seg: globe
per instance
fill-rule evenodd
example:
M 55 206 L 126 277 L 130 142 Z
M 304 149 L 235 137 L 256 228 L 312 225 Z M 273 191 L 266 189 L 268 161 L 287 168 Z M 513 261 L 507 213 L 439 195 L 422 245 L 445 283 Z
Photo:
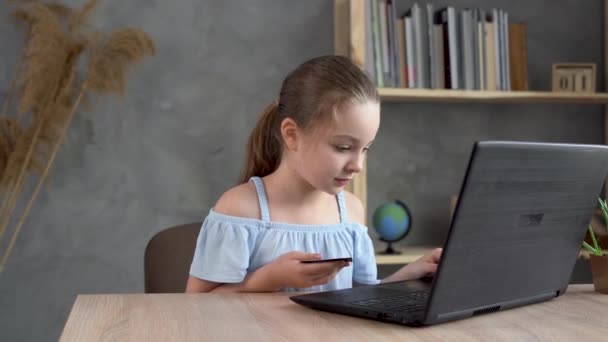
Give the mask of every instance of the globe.
M 377 207 L 374 211 L 372 221 L 373 227 L 380 237 L 380 240 L 388 243 L 387 249 L 380 254 L 400 254 L 400 252 L 393 249 L 392 247 L 392 243 L 401 240 L 409 233 L 412 221 L 410 211 L 404 203 L 396 199 L 395 201 L 384 203 Z

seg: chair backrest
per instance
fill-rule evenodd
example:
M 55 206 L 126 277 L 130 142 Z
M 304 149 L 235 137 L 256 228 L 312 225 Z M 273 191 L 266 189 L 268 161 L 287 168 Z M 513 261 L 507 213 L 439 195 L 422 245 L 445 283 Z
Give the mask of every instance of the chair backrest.
M 144 264 L 145 293 L 177 293 L 185 291 L 190 266 L 192 261 L 199 232 L 201 228 L 202 222 L 196 222 L 172 227 L 162 230 L 151 238 L 145 249 Z

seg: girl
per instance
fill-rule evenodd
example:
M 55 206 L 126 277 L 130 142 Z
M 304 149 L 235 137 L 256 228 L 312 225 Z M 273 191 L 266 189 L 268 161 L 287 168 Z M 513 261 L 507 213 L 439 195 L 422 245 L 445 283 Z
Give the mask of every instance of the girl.
M 187 285 L 186 292 L 256 292 L 306 290 L 322 291 L 352 287 L 354 282 L 360 284 L 377 284 L 377 269 L 373 247 L 365 226 L 365 215 L 360 199 L 343 189 L 361 169 L 366 154 L 378 131 L 380 120 L 379 96 L 373 83 L 348 57 L 326 56 L 309 60 L 290 73 L 283 82 L 278 102 L 271 104 L 260 118 L 249 139 L 245 164 L 240 184 L 224 193 L 205 219 L 199 235 Z M 383 282 L 406 280 L 431 275 L 435 272 L 441 251 L 437 249 L 386 278 Z M 319 263 L 301 263 L 306 259 L 352 257 L 352 264 L 342 261 Z

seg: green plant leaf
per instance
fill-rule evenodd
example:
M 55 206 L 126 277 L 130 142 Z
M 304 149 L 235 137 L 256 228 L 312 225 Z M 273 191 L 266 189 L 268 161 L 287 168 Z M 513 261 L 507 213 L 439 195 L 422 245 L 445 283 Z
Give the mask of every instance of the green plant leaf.
M 606 201 L 607 200 L 602 200 L 600 197 L 598 200 L 600 204 L 600 205 L 604 218 L 606 230 L 608 231 L 608 205 Z
M 602 255 L 601 251 L 598 251 L 595 249 L 585 241 L 583 241 L 583 247 L 584 247 L 588 250 L 593 254 L 597 256 L 601 256 Z
M 597 240 L 593 231 L 592 225 L 590 224 L 588 229 L 590 233 L 591 239 L 592 237 L 593 246 L 596 251 L 600 251 L 601 254 L 601 250 L 597 242 Z

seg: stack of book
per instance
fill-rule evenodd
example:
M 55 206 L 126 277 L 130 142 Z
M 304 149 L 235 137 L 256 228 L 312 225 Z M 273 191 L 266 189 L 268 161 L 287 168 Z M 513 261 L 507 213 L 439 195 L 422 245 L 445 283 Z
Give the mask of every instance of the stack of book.
M 435 10 L 433 3 L 422 6 L 416 3 L 404 13 L 398 15 L 394 0 L 366 0 L 366 36 L 365 71 L 374 78 L 379 87 L 480 90 L 528 90 L 526 39 L 526 24 L 510 21 L 508 13 L 500 9 L 485 10 L 480 8 L 468 8 L 460 9 L 450 6 Z

